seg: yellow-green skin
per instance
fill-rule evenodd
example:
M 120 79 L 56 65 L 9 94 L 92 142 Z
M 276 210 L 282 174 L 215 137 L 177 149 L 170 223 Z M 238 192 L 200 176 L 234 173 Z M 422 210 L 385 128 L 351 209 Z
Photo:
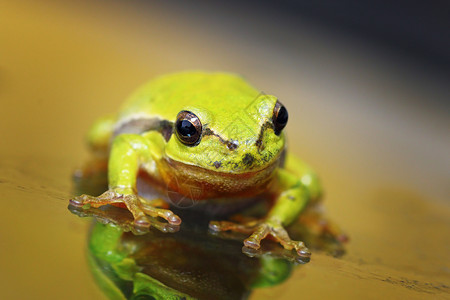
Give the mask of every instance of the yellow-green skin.
M 286 248 L 291 249 L 297 246 L 287 243 L 282 226 L 287 226 L 295 219 L 310 200 L 319 198 L 321 189 L 316 175 L 307 165 L 294 157 L 285 153 L 285 134 L 275 134 L 272 119 L 277 97 L 263 94 L 250 85 L 242 78 L 233 74 L 223 73 L 185 72 L 160 77 L 150 82 L 139 89 L 127 100 L 117 115 L 99 120 L 92 128 L 88 136 L 89 142 L 93 149 L 105 151 L 109 150 L 108 178 L 110 190 L 117 195 L 136 194 L 136 179 L 139 169 L 144 170 L 156 182 L 187 196 L 189 191 L 174 182 L 190 180 L 201 189 L 196 200 L 203 201 L 210 199 L 251 197 L 259 195 L 269 196 L 275 199 L 274 204 L 267 216 L 249 239 L 248 246 L 259 247 L 259 241 L 268 234 L 274 236 Z M 199 118 L 202 124 L 203 132 L 200 142 L 193 146 L 184 145 L 176 135 L 173 127 L 178 113 L 184 110 L 192 112 Z M 160 128 L 164 126 L 174 130 L 171 135 Z M 142 216 L 133 212 L 132 204 L 126 203 L 137 219 Z M 142 132 L 141 123 L 151 129 Z

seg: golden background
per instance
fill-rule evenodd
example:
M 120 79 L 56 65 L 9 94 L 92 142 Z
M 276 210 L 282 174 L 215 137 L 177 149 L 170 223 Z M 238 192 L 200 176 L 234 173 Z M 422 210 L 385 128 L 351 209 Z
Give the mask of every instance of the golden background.
M 0 200 L 0 289 L 3 299 L 102 299 L 102 295 L 94 283 L 86 264 L 85 251 L 88 221 L 72 215 L 67 209 L 68 199 L 73 195 L 71 173 L 89 156 L 82 140 L 90 124 L 98 117 L 116 110 L 125 97 L 142 83 L 159 74 L 190 69 L 233 71 L 242 74 L 261 90 L 278 96 L 289 110 L 290 120 L 287 129 L 291 150 L 313 165 L 321 176 L 326 189 L 325 206 L 331 219 L 344 228 L 351 238 L 344 258 L 337 259 L 315 252 L 310 263 L 297 269 L 288 281 L 271 289 L 255 290 L 252 299 L 345 298 L 389 298 L 416 299 L 449 297 L 450 271 L 449 144 L 448 85 L 440 75 L 373 44 L 359 42 L 353 38 L 301 20 L 295 23 L 258 7 L 242 9 L 224 4 L 218 6 L 136 2 L 132 5 L 124 1 L 8 1 L 0 0 Z

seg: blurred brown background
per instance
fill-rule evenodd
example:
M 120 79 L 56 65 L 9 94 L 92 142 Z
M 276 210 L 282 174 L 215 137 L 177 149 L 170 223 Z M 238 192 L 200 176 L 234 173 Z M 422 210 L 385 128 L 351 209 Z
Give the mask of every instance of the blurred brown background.
M 148 1 L 8 1 L 0 0 L 0 192 L 2 207 L 0 213 L 0 287 L 5 299 L 97 299 L 103 296 L 93 282 L 84 257 L 88 222 L 71 215 L 66 208 L 72 192 L 71 172 L 89 156 L 82 140 L 90 124 L 99 116 L 115 111 L 129 93 L 153 76 L 170 72 L 193 69 L 230 71 L 242 74 L 261 90 L 278 96 L 289 109 L 290 119 L 287 131 L 291 150 L 315 166 L 322 178 L 326 191 L 325 206 L 330 217 L 347 231 L 351 238 L 346 256 L 338 260 L 316 252 L 310 263 L 298 269 L 287 282 L 272 289 L 254 291 L 252 298 L 295 299 L 301 294 L 306 297 L 433 298 L 448 297 L 450 281 L 450 215 L 449 103 L 448 6 L 444 3 L 378 2 L 374 4 L 352 1 L 310 3 L 299 1 L 226 2 L 194 1 L 180 4 Z

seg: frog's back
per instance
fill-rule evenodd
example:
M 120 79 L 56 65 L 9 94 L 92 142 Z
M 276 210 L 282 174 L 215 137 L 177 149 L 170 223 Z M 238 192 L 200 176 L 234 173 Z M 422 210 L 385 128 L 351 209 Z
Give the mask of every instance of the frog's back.
M 215 111 L 220 111 L 224 113 L 235 111 L 242 106 L 242 110 L 257 97 L 258 91 L 250 85 L 241 77 L 234 74 L 228 73 L 186 72 L 162 76 L 151 81 L 140 88 L 129 97 L 119 112 L 118 119 L 119 123 L 126 123 L 128 119 L 149 118 L 154 118 L 173 122 L 179 112 L 189 106 L 195 106 L 207 109 L 214 108 Z

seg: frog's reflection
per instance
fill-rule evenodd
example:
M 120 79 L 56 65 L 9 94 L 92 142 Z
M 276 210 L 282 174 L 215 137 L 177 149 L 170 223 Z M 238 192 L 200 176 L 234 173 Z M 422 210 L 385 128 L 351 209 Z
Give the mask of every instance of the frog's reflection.
M 175 210 L 183 219 L 182 226 L 176 226 L 154 219 L 149 229 L 136 228 L 131 214 L 126 210 L 108 205 L 98 208 L 77 208 L 69 205 L 71 212 L 82 217 L 95 217 L 89 239 L 88 253 L 90 268 L 102 290 L 112 299 L 193 299 L 238 299 L 247 298 L 252 289 L 273 286 L 286 280 L 295 266 L 306 262 L 293 251 L 286 251 L 275 242 L 265 241 L 259 251 L 242 248 L 242 241 L 246 236 L 235 233 L 222 233 L 218 236 L 207 230 L 211 215 L 185 209 Z M 343 255 L 342 238 L 334 232 L 331 225 L 323 219 L 322 214 L 314 208 L 309 208 L 294 224 L 287 228 L 290 236 L 304 241 L 312 249 L 318 249 L 336 256 Z M 246 218 L 265 210 L 264 204 L 250 208 L 247 217 L 244 211 L 239 217 Z M 91 177 L 90 182 L 95 184 L 79 185 L 87 181 L 78 182 L 77 187 L 82 190 L 99 187 L 98 182 Z
M 148 295 L 158 299 L 178 298 L 221 299 L 242 299 L 254 287 L 273 285 L 283 281 L 289 276 L 292 264 L 282 259 L 268 257 L 253 259 L 241 254 L 241 243 L 237 241 L 226 241 L 184 229 L 177 234 L 169 235 L 151 230 L 145 235 L 135 235 L 129 232 L 123 232 L 120 226 L 96 222 L 93 226 L 89 241 L 89 258 L 90 266 L 98 282 L 108 296 L 112 298 L 119 296 L 133 299 L 138 296 Z
M 88 251 L 90 267 L 99 285 L 108 296 L 113 299 L 136 298 L 145 299 L 144 295 L 158 299 L 180 299 L 184 298 L 213 299 L 239 299 L 246 298 L 254 288 L 268 287 L 279 284 L 288 278 L 294 266 L 304 262 L 293 252 L 286 251 L 276 243 L 266 242 L 260 251 L 254 252 L 242 248 L 242 237 L 235 234 L 217 237 L 207 232 L 208 218 L 195 213 L 183 212 L 183 227 L 170 227 L 155 220 L 155 227 L 142 232 L 135 229 L 131 215 L 125 210 L 110 206 L 99 208 L 82 209 L 69 206 L 70 211 L 78 215 L 95 217 L 89 237 L 89 246 Z M 292 236 L 300 235 L 312 248 L 319 248 L 335 255 L 343 254 L 341 243 L 329 236 L 318 236 L 304 225 L 297 224 L 289 228 Z

